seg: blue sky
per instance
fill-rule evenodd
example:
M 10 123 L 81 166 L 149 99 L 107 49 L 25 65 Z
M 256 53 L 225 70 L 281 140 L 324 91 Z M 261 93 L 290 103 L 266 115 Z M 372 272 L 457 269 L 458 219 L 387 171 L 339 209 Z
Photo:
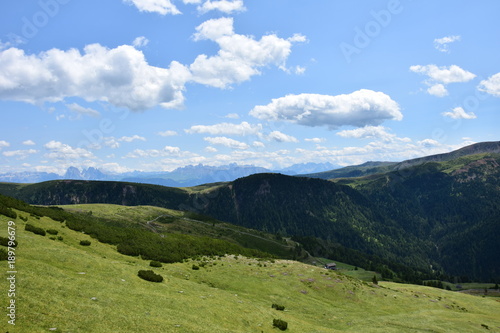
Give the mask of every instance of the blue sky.
M 497 23 L 500 3 L 494 0 L 470 1 L 390 0 L 379 1 L 219 0 L 119 0 L 97 1 L 56 0 L 20 1 L 0 1 L 0 172 L 31 171 L 64 172 L 67 167 L 96 167 L 108 172 L 141 171 L 168 171 L 190 164 L 222 165 L 232 163 L 278 168 L 305 162 L 329 162 L 339 165 L 351 165 L 376 160 L 396 161 L 453 150 L 475 142 L 500 140 L 500 27 Z

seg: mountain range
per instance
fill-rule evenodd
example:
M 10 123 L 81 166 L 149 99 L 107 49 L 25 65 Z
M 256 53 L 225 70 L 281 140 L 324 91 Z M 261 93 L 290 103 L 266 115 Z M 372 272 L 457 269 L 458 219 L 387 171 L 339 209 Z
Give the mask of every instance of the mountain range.
M 149 205 L 204 214 L 219 220 L 274 234 L 278 237 L 292 237 L 313 254 L 383 271 L 390 276 L 396 271 L 408 281 L 423 279 L 421 274 L 453 276 L 477 280 L 492 280 L 500 278 L 500 158 L 498 142 L 477 144 L 453 152 L 400 163 L 404 168 L 386 164 L 363 165 L 359 168 L 392 168 L 389 172 L 371 173 L 366 176 L 328 180 L 271 173 L 254 174 L 228 182 L 221 182 L 186 188 L 169 187 L 128 182 L 69 180 L 44 182 L 30 185 L 6 183 L 0 185 L 0 193 L 17 198 L 32 204 L 55 205 L 90 203 L 109 203 L 123 205 Z
M 272 170 L 256 166 L 231 164 L 222 166 L 211 166 L 200 164 L 181 167 L 169 172 L 148 172 L 136 171 L 117 174 L 107 173 L 93 167 L 85 168 L 81 170 L 73 166 L 69 167 L 63 175 L 59 175 L 55 173 L 39 172 L 13 172 L 0 174 L 0 182 L 25 183 L 34 183 L 53 180 L 94 180 L 121 181 L 141 183 L 180 187 L 194 186 L 206 183 L 225 181 L 230 181 L 256 173 L 273 172 L 277 172 L 289 175 L 293 175 L 319 172 L 333 169 L 339 167 L 331 163 L 309 163 L 296 164 L 280 170 Z

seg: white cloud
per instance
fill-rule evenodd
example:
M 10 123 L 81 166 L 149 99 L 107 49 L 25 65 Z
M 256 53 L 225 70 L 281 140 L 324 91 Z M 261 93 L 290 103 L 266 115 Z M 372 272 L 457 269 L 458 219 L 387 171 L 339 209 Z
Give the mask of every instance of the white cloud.
M 28 157 L 30 155 L 38 153 L 38 150 L 30 149 L 28 150 L 24 150 L 6 151 L 2 153 L 2 154 L 7 157 L 16 157 L 19 159 L 24 159 Z
M 103 140 L 103 144 L 108 147 L 114 149 L 116 149 L 120 147 L 120 143 L 118 142 L 116 138 L 112 137 L 104 137 Z M 99 149 L 101 148 L 99 145 L 98 147 L 94 147 Z
M 460 41 L 461 37 L 459 36 L 446 36 L 448 37 L 438 38 L 434 39 L 434 46 L 438 51 L 443 52 L 450 52 L 450 44 L 455 42 Z
M 294 71 L 295 73 L 296 74 L 301 75 L 305 73 L 306 69 L 305 67 L 297 66 L 296 66 Z
M 429 148 L 430 147 L 436 147 L 440 145 L 439 142 L 433 139 L 426 139 L 416 142 L 421 146 Z
M 127 142 L 131 142 L 135 140 L 145 141 L 147 140 L 143 137 L 138 135 L 134 135 L 130 137 L 124 136 L 119 139 L 118 140 L 118 141 Z
M 229 113 L 231 114 L 227 114 L 225 117 L 225 118 L 234 119 L 238 119 L 241 117 L 236 113 Z
M 385 142 L 401 141 L 406 142 L 412 141 L 408 138 L 398 138 L 395 134 L 389 133 L 387 128 L 382 126 L 364 126 L 366 127 L 349 130 L 345 130 L 337 133 L 337 135 L 345 138 L 370 139 L 379 139 Z
M 249 147 L 247 144 L 233 139 L 225 137 L 206 137 L 203 139 L 213 145 L 220 145 L 234 149 L 248 149 Z
M 461 68 L 455 65 L 439 67 L 433 64 L 429 65 L 415 65 L 410 67 L 410 71 L 428 76 L 428 79 L 423 82 L 430 87 L 426 91 L 433 96 L 442 97 L 449 95 L 445 85 L 452 83 L 462 83 L 467 82 L 475 78 L 476 75 Z
M 7 147 L 11 146 L 10 145 L 10 143 L 6 141 L 2 140 L 0 140 L 0 149 Z
M 293 42 L 308 42 L 307 37 L 301 34 L 296 33 L 291 37 L 287 39 L 288 41 Z
M 172 61 L 169 68 L 152 67 L 148 64 L 142 52 L 129 45 L 124 45 L 109 49 L 98 44 L 93 44 L 85 46 L 83 55 L 76 48 L 66 51 L 54 49 L 35 55 L 26 55 L 23 50 L 13 48 L 0 52 L 0 99 L 21 101 L 32 103 L 61 101 L 68 97 L 80 97 L 90 102 L 95 101 L 105 101 L 119 107 L 123 107 L 133 110 L 144 110 L 159 105 L 166 108 L 180 107 L 183 102 L 183 95 L 184 85 L 190 78 L 189 70 L 178 62 Z
M 210 146 L 207 146 L 205 149 L 205 151 L 209 153 L 213 153 L 219 151 L 215 148 Z
M 182 156 L 189 155 L 189 152 L 182 152 L 179 147 L 165 146 L 162 150 L 152 149 L 144 150 L 140 149 L 136 149 L 132 152 L 127 154 L 124 158 L 152 158 L 170 156 Z
M 23 145 L 27 145 L 29 146 L 36 145 L 36 143 L 34 141 L 30 140 L 26 140 L 22 142 Z
M 326 141 L 326 139 L 324 138 L 307 138 L 305 139 L 304 140 L 304 141 L 309 142 L 318 143 L 318 144 Z
M 448 36 L 441 38 L 435 39 L 434 42 L 434 46 L 438 51 L 443 52 L 449 52 L 449 44 L 461 40 L 461 36 L 457 35 L 451 35 L 453 36 Z
M 482 80 L 479 85 L 478 90 L 482 91 L 497 97 L 500 97 L 500 73 L 498 73 L 493 75 L 486 80 Z
M 207 0 L 201 5 L 197 7 L 198 11 L 203 14 L 213 10 L 217 10 L 222 12 L 226 14 L 232 14 L 232 13 L 245 11 L 246 9 L 242 0 Z
M 60 161 L 72 160 L 83 159 L 92 159 L 96 158 L 92 153 L 85 149 L 81 148 L 74 148 L 69 145 L 53 140 L 44 145 L 44 147 L 51 152 L 44 155 L 49 158 Z
M 97 111 L 91 108 L 86 108 L 76 103 L 71 103 L 73 104 L 66 104 L 66 107 L 72 111 L 78 114 L 78 117 L 81 117 L 83 115 L 87 115 L 93 117 L 99 117 L 100 115 L 101 114 Z
M 126 167 L 122 166 L 117 163 L 112 162 L 110 163 L 105 163 L 101 165 L 100 164 L 100 169 L 108 173 L 118 173 L 116 174 L 123 173 L 133 171 L 133 170 Z
M 262 142 L 258 141 L 254 141 L 252 144 L 253 147 L 258 148 L 265 148 L 265 144 Z
M 478 117 L 472 112 L 467 113 L 462 107 L 456 107 L 450 112 L 443 112 L 442 115 L 453 119 L 474 119 Z
M 171 14 L 176 15 L 181 13 L 176 7 L 176 6 L 172 4 L 170 0 L 123 0 L 125 3 L 136 6 L 139 11 L 144 12 L 154 12 L 158 13 L 162 15 Z
M 387 95 L 381 92 L 377 92 L 370 90 L 363 89 L 352 93 L 333 96 L 329 95 L 309 94 L 290 95 L 272 100 L 271 104 L 256 106 L 250 111 L 250 115 L 260 119 L 272 121 L 286 121 L 308 126 L 327 126 L 332 129 L 347 125 L 359 127 L 370 125 L 378 125 L 388 119 L 401 120 L 403 116 L 400 111 L 399 105 Z
M 144 47 L 148 45 L 149 41 L 146 37 L 142 36 L 135 38 L 132 44 L 135 48 L 140 48 Z
M 449 94 L 445 86 L 444 85 L 439 83 L 440 84 L 435 84 L 428 88 L 427 91 L 430 95 L 433 95 L 439 97 L 443 97 Z
M 274 131 L 267 135 L 267 139 L 270 141 L 283 142 L 298 142 L 298 140 L 294 137 L 283 133 L 278 131 Z
M 158 132 L 157 134 L 160 136 L 166 137 L 171 136 L 175 136 L 179 134 L 175 131 L 169 130 L 165 130 L 167 131 Z
M 216 56 L 199 55 L 189 67 L 193 75 L 192 80 L 202 84 L 220 88 L 226 88 L 235 83 L 239 83 L 250 79 L 252 76 L 260 74 L 260 68 L 270 65 L 274 65 L 280 68 L 285 68 L 285 63 L 291 51 L 292 42 L 288 40 L 280 38 L 273 34 L 263 36 L 260 40 L 256 40 L 252 37 L 234 33 L 232 18 L 221 18 L 208 20 L 197 27 L 196 32 L 193 36 L 195 40 L 211 40 L 217 43 L 220 49 Z
M 262 130 L 262 125 L 252 125 L 247 122 L 243 122 L 240 124 L 223 123 L 212 125 L 197 125 L 193 126 L 189 129 L 185 130 L 185 132 L 190 134 L 199 133 L 204 133 L 212 135 L 236 135 L 241 136 L 254 135 L 258 135 Z
M 417 73 L 423 74 L 428 76 L 431 80 L 445 84 L 454 83 L 468 82 L 476 77 L 476 75 L 463 69 L 456 65 L 452 65 L 448 67 L 445 66 L 441 67 L 432 64 L 430 65 L 424 65 L 426 66 L 419 65 L 411 66 L 410 71 Z

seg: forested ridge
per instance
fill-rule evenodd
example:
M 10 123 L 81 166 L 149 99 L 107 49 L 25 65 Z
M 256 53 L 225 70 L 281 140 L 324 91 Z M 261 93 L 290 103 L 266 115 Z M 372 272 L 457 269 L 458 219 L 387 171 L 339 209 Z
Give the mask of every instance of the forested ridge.
M 154 205 L 167 208 L 188 210 L 214 217 L 219 220 L 275 234 L 279 237 L 292 236 L 313 254 L 319 255 L 365 267 L 385 270 L 388 275 L 395 273 L 406 280 L 417 280 L 424 275 L 442 276 L 451 275 L 467 279 L 488 281 L 500 278 L 500 155 L 492 152 L 472 155 L 466 155 L 440 162 L 427 162 L 403 169 L 359 178 L 342 179 L 337 182 L 303 177 L 294 177 L 277 174 L 258 174 L 238 179 L 232 182 L 184 189 L 131 183 L 79 181 L 58 181 L 27 185 L 0 184 L 0 191 L 34 204 L 111 203 L 126 205 Z

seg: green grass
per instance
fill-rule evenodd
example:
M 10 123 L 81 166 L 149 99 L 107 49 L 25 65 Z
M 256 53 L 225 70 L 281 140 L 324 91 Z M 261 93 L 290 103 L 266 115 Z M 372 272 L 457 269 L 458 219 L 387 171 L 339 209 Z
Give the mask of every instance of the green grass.
M 279 257 L 289 257 L 291 248 L 297 243 L 293 242 L 281 242 L 276 240 L 274 236 L 266 233 L 222 222 L 203 216 L 198 216 L 191 213 L 151 206 L 125 206 L 106 204 L 84 204 L 80 205 L 63 205 L 59 206 L 70 212 L 85 213 L 93 212 L 91 215 L 131 227 L 137 227 L 146 228 L 158 232 L 185 234 L 196 236 L 206 236 L 220 239 L 232 242 L 241 246 L 266 252 Z M 148 224 L 148 221 L 154 221 Z
M 278 260 L 273 262 L 232 256 L 212 258 L 200 258 L 183 263 L 165 264 L 160 268 L 151 268 L 148 261 L 118 254 L 113 246 L 102 244 L 81 233 L 65 228 L 63 224 L 44 217 L 37 219 L 30 217 L 27 222 L 39 227 L 58 230 L 64 241 L 53 240 L 24 231 L 25 222 L 16 219 L 18 242 L 16 266 L 17 318 L 15 327 L 8 325 L 6 316 L 2 314 L 0 327 L 11 333 L 24 332 L 48 332 L 52 329 L 62 332 L 275 332 L 272 326 L 273 319 L 282 319 L 288 323 L 288 332 L 485 332 L 484 324 L 493 332 L 500 332 L 500 303 L 494 299 L 478 297 L 426 287 L 382 282 L 378 287 L 340 273 L 292 261 Z M 160 274 L 166 279 L 160 283 L 147 282 L 137 276 L 138 271 L 151 269 Z M 0 308 L 5 309 L 7 302 L 6 262 L 2 261 Z M 7 236 L 7 218 L 0 215 L 0 236 Z M 92 245 L 84 248 L 78 244 L 82 240 L 92 240 Z M 274 303 L 285 306 L 285 311 L 277 311 L 270 306 Z M 192 270 L 192 264 L 203 265 L 199 270 Z

